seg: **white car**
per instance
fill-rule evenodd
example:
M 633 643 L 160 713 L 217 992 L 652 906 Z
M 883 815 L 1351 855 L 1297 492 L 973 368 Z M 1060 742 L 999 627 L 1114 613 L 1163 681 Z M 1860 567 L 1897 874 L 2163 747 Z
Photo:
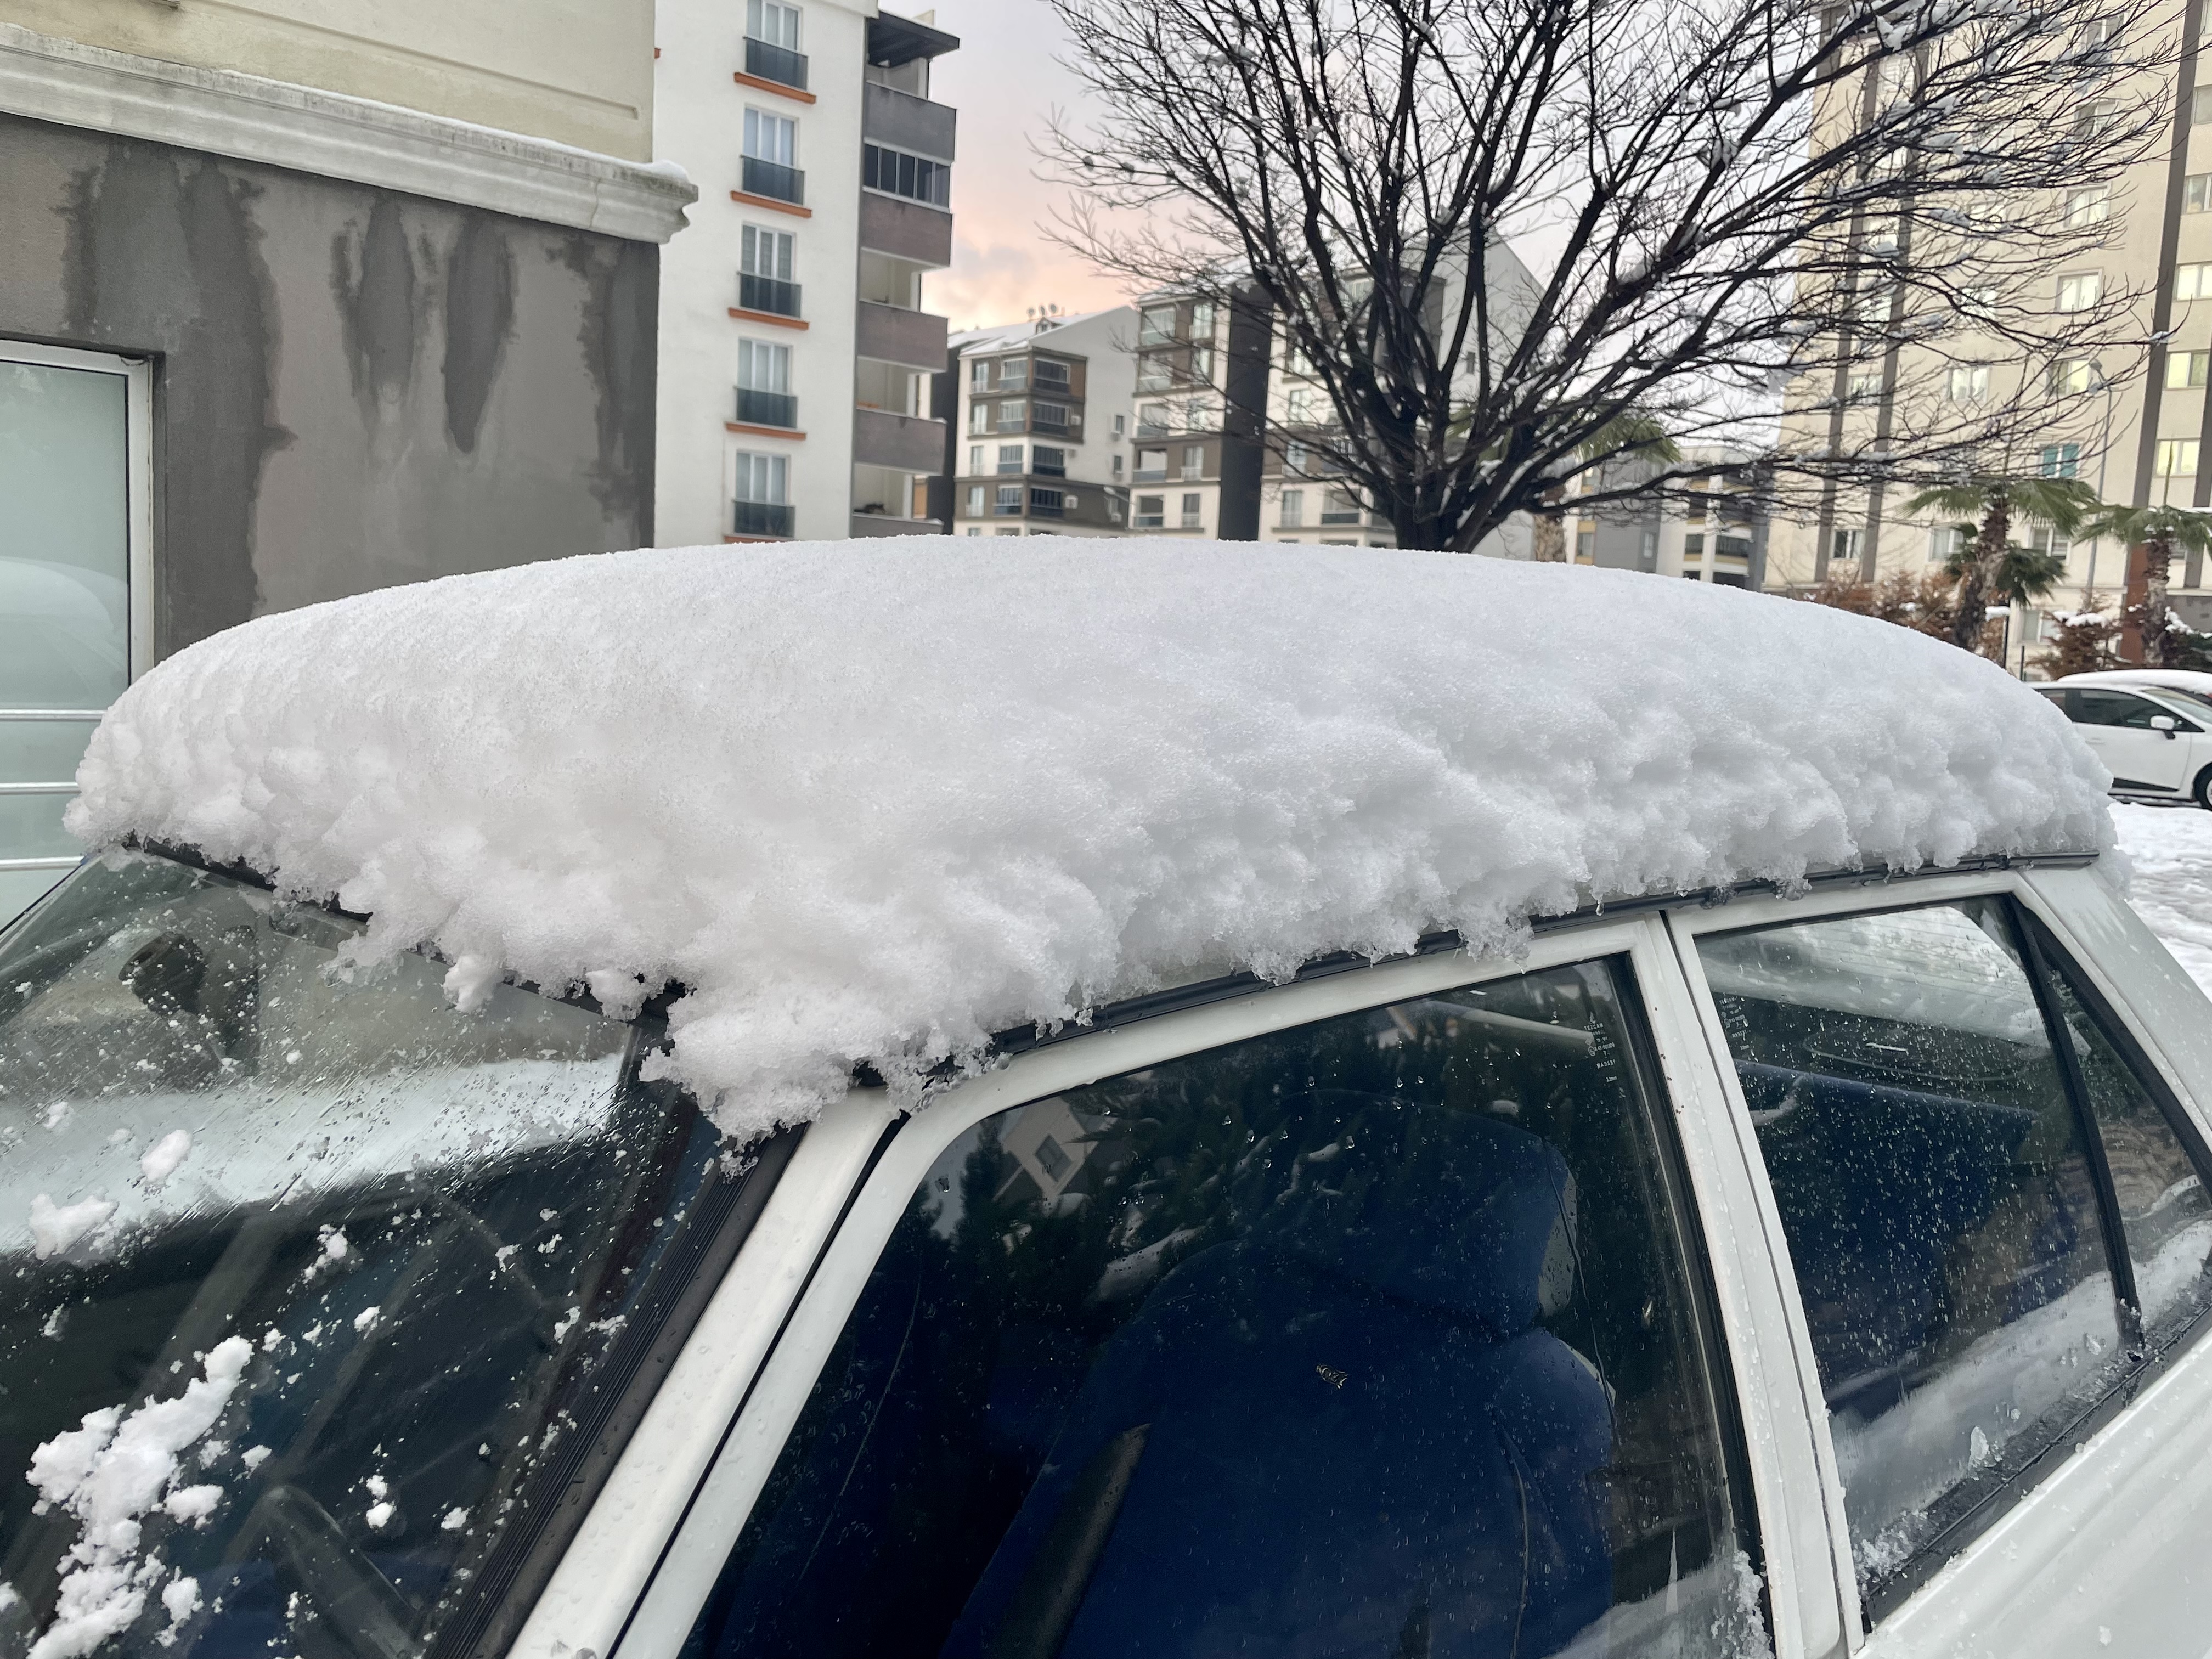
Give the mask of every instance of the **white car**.
M 2108 876 L 2109 817 L 2089 756 L 2039 700 L 1936 641 L 1821 608 L 1619 573 L 1347 549 L 915 542 L 629 554 L 424 586 L 256 623 L 179 655 L 131 690 L 93 742 L 74 825 L 102 851 L 0 939 L 0 1456 L 24 1472 L 0 1509 L 9 1653 L 659 1659 L 793 1655 L 2189 1655 L 2212 1641 L 2211 1020 Z M 1848 741 L 1798 688 L 1854 669 L 1869 687 Z M 1545 637 L 1571 614 L 1600 647 Z
M 2033 688 L 2063 709 L 2085 741 L 2113 774 L 2112 793 L 2134 799 L 2190 800 L 2212 809 L 2212 676 L 2180 671 L 2112 671 L 2063 678 Z

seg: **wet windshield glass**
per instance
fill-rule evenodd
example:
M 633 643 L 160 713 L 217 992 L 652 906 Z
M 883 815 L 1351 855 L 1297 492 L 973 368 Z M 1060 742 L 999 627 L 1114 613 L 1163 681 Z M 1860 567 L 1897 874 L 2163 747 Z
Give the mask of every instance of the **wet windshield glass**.
M 673 1282 L 697 1264 L 687 1240 L 729 1207 L 715 1135 L 685 1097 L 635 1079 L 643 1029 L 513 987 L 468 1015 L 447 1006 L 440 965 L 415 956 L 356 970 L 343 957 L 357 925 L 241 883 L 148 858 L 87 869 L 0 944 L 0 1462 L 9 1471 L 0 1517 L 0 1652 L 59 1659 L 91 1652 L 327 1655 L 380 1659 L 498 1644 L 514 1616 L 499 1597 L 545 1552 L 536 1493 L 568 1480 L 646 1344 L 665 1337 Z

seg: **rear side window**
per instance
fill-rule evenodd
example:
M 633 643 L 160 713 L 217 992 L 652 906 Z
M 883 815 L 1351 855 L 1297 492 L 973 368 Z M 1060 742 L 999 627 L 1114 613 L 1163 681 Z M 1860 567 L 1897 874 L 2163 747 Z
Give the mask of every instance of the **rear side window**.
M 1996 1496 L 2019 1487 L 2142 1360 L 2143 1282 L 2157 1284 L 2156 1318 L 2169 1324 L 2203 1307 L 2202 1272 L 2212 1235 L 2196 1171 L 2171 1126 L 2087 1013 L 2050 975 L 2008 902 L 1993 898 L 1701 938 L 1698 946 L 1775 1193 L 1826 1395 L 1856 1564 L 1869 1607 L 1884 1610 L 1985 1520 Z M 2053 1045 L 2051 1016 L 2064 1013 L 2069 1048 Z
M 2079 709 L 2072 717 L 2081 723 L 2148 730 L 2153 716 L 2169 712 L 2140 697 L 2121 691 L 2084 688 L 2075 693 Z
M 1353 1015 L 1196 1056 L 998 1114 L 961 1134 L 914 1193 L 684 1649 L 690 1656 L 959 1656 L 1520 1653 L 1763 1644 L 1753 1548 L 1735 1493 L 1700 1300 L 1618 969 L 1596 963 Z
M 636 1077 L 647 1030 L 508 987 L 466 1015 L 447 1005 L 440 966 L 412 955 L 371 971 L 343 966 L 355 924 L 211 874 L 147 859 L 112 870 L 88 866 L 6 941 L 0 975 L 0 1458 L 9 1651 L 63 1659 L 89 1653 L 399 1656 L 502 1650 L 578 1497 L 586 1495 L 696 1292 L 690 1282 L 735 1212 L 714 1131 L 685 1097 Z

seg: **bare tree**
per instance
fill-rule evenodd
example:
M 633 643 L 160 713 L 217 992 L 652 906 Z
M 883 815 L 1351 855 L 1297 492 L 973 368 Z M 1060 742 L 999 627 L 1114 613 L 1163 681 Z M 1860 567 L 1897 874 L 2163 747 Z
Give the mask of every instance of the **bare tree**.
M 1277 450 L 1293 439 L 1390 520 L 1401 544 L 1462 549 L 1622 453 L 1656 462 L 1617 495 L 1680 484 L 1714 470 L 1693 445 L 1756 451 L 1784 495 L 1848 481 L 1936 482 L 2096 392 L 2075 361 L 2088 342 L 2124 353 L 2132 295 L 2077 289 L 2055 311 L 2051 273 L 2099 246 L 2112 228 L 2109 191 L 2156 139 L 2171 104 L 2154 68 L 2172 49 L 2141 0 L 1054 0 L 1103 118 L 1094 129 L 1055 123 L 1045 150 L 1052 170 L 1085 190 L 1060 239 L 1137 286 L 1257 304 L 1329 406 L 1310 431 L 1267 428 Z M 1865 374 L 1883 377 L 1883 418 L 1846 423 L 1843 437 L 1773 453 L 1778 406 L 1845 398 Z M 2002 385 L 1960 399 L 1942 365 L 2016 364 Z M 1534 276 L 1503 246 L 1522 232 L 1546 252 Z M 1662 432 L 1683 459 L 1655 453 Z

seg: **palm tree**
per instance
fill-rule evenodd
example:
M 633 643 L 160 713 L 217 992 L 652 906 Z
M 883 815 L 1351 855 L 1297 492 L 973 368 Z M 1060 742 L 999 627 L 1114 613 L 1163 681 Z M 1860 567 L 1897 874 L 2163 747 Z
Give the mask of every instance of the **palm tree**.
M 1949 635 L 1952 643 L 1969 651 L 1978 650 L 1985 621 L 1987 603 L 2007 555 L 2012 521 L 2015 516 L 2040 520 L 2070 536 L 2098 504 L 2094 490 L 2080 479 L 1975 473 L 1956 483 L 1922 491 L 1907 502 L 1908 513 L 1936 512 L 1953 516 L 1973 515 L 1978 520 L 1969 555 L 1962 560 L 1958 608 Z
M 2140 544 L 2145 548 L 2147 583 L 2140 628 L 2146 665 L 2155 667 L 2179 666 L 2185 653 L 2172 629 L 2167 600 L 2172 558 L 2176 552 L 2201 554 L 2212 549 L 2212 514 L 2165 505 L 2136 507 L 2116 507 L 2103 509 L 2080 526 L 2084 534 L 2111 535 L 2130 546 Z

